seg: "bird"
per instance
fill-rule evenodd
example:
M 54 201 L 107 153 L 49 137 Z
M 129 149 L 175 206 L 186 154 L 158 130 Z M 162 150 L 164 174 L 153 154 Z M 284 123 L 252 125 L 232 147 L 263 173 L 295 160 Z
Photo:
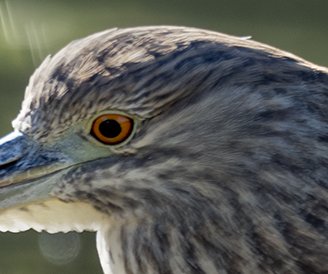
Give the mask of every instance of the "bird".
M 95 231 L 100 263 L 105 274 L 274 274 L 323 274 L 328 272 L 328 70 L 287 52 L 249 39 L 197 28 L 174 26 L 148 26 L 110 29 L 72 42 L 53 56 L 48 56 L 30 78 L 20 112 L 13 122 L 13 132 L 3 137 L 0 142 L 0 230 L 15 232 L 31 229 L 53 233 L 73 231 Z

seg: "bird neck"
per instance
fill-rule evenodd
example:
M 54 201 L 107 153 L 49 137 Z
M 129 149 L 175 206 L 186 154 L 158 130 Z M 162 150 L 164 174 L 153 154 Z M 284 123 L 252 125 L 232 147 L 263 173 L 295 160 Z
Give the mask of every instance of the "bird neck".
M 214 236 L 211 231 L 207 231 L 207 235 L 202 231 L 195 232 L 190 229 L 183 223 L 177 227 L 173 227 L 168 223 L 163 222 L 163 220 L 151 221 L 143 220 L 145 221 L 118 223 L 112 224 L 105 229 L 97 232 L 97 247 L 102 267 L 105 274 L 156 274 L 165 273 L 169 274 L 184 273 L 205 273 L 217 273 L 215 262 L 210 259 L 213 258 L 207 254 L 206 248 L 211 248 L 210 238 Z
M 196 209 L 190 210 L 186 206 L 185 210 L 176 208 L 173 217 L 172 210 L 164 210 L 160 215 L 154 216 L 135 217 L 113 220 L 97 234 L 97 247 L 102 266 L 105 274 L 176 274 L 180 273 L 191 274 L 203 274 L 224 273 L 228 270 L 232 273 L 243 273 L 238 271 L 242 269 L 244 263 L 252 262 L 251 257 L 247 257 L 247 248 L 243 248 L 244 244 L 241 234 L 236 231 L 232 231 L 227 224 L 223 223 L 217 213 L 212 211 L 209 204 L 206 210 L 198 213 Z

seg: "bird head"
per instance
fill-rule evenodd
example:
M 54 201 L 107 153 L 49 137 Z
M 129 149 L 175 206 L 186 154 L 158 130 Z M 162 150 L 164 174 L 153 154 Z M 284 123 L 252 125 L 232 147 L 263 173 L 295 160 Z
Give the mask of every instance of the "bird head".
M 20 113 L 13 123 L 14 132 L 1 139 L 0 154 L 0 230 L 20 231 L 32 228 L 52 232 L 76 230 L 104 231 L 116 226 L 121 228 L 121 244 L 129 247 L 146 245 L 142 238 L 162 245 L 160 261 L 149 241 L 147 245 L 159 265 L 165 261 L 164 252 L 171 252 L 173 247 L 188 253 L 191 261 L 195 256 L 190 245 L 186 250 L 178 244 L 187 238 L 203 252 L 195 268 L 214 269 L 228 267 L 236 272 L 242 264 L 256 272 L 250 262 L 257 251 L 277 262 L 284 256 L 294 262 L 283 229 L 279 226 L 279 222 L 294 228 L 295 235 L 317 242 L 325 237 L 317 231 L 325 226 L 323 217 L 314 212 L 311 196 L 318 205 L 327 205 L 327 170 L 320 161 L 327 161 L 327 148 L 324 144 L 327 128 L 324 114 L 326 108 L 328 79 L 327 71 L 290 54 L 256 42 L 203 30 L 178 27 L 145 27 L 128 29 L 112 29 L 73 42 L 53 56 L 47 57 L 30 79 Z M 135 236 L 135 243 L 123 236 L 129 232 Z M 207 252 L 217 259 L 215 263 L 205 256 Z M 268 256 L 265 248 L 275 250 Z

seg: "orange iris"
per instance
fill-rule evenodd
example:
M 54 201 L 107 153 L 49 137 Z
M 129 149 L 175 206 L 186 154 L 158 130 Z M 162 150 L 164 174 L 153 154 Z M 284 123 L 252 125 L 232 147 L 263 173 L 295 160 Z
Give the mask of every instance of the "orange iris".
M 119 114 L 105 114 L 96 118 L 93 123 L 91 130 L 91 134 L 99 141 L 105 144 L 110 145 L 115 145 L 121 143 L 127 139 L 131 135 L 133 127 L 133 120 L 126 116 Z

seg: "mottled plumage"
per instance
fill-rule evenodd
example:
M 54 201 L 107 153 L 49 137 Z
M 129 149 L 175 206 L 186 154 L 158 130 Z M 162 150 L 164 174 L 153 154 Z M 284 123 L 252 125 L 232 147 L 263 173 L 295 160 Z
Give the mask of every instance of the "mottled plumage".
M 85 230 L 96 230 L 98 249 L 104 272 L 119 274 L 245 274 L 264 273 L 303 274 L 328 273 L 328 71 L 286 52 L 253 41 L 198 29 L 178 27 L 144 27 L 128 29 L 112 29 L 71 43 L 54 56 L 46 59 L 31 77 L 20 114 L 13 123 L 15 130 L 21 132 L 6 138 L 0 147 L 0 225 L 1 230 L 25 230 L 29 228 L 52 231 Z M 134 118 L 136 126 L 132 138 L 122 145 L 111 147 L 98 143 L 90 134 L 90 125 L 95 117 L 109 111 L 124 113 Z M 83 210 L 90 210 L 88 214 L 80 216 Z

